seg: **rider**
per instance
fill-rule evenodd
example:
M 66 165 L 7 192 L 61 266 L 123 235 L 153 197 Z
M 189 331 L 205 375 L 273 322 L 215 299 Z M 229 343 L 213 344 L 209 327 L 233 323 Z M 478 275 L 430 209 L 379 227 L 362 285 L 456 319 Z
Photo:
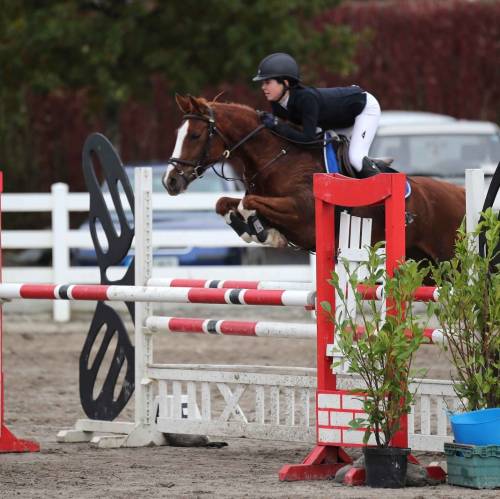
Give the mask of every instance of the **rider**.
M 264 113 L 261 118 L 264 125 L 289 139 L 298 142 L 307 143 L 317 139 L 318 127 L 324 130 L 352 128 L 349 150 L 349 161 L 361 179 L 381 173 L 374 160 L 368 158 L 368 152 L 377 130 L 381 111 L 379 104 L 375 97 L 358 86 L 327 88 L 304 87 L 301 83 L 298 64 L 293 57 L 285 53 L 273 53 L 262 60 L 253 81 L 262 81 L 261 87 L 266 99 L 271 103 L 272 113 Z M 303 127 L 299 130 L 285 123 L 278 122 L 277 116 Z

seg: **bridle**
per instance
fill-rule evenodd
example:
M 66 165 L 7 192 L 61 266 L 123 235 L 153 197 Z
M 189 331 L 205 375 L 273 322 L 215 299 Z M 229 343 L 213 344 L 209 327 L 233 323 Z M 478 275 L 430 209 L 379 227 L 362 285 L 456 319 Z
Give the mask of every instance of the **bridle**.
M 184 181 L 187 185 L 196 179 L 201 178 L 208 169 L 218 163 L 222 163 L 222 172 L 225 163 L 230 157 L 233 152 L 266 127 L 262 124 L 258 126 L 245 136 L 233 146 L 229 146 L 229 141 L 216 125 L 215 116 L 213 109 L 207 105 L 208 115 L 188 113 L 183 116 L 183 121 L 188 120 L 200 120 L 207 123 L 208 136 L 198 159 L 194 160 L 186 160 L 174 157 L 169 158 L 167 165 L 172 165 L 176 172 Z M 229 178 L 218 172 L 214 169 L 216 175 L 226 180 L 233 180 L 242 181 L 245 185 L 251 189 L 255 186 L 255 178 L 274 164 L 274 163 L 289 152 L 286 145 L 267 163 L 249 179 L 235 178 Z M 220 138 L 224 146 L 224 150 L 221 155 L 214 159 L 207 159 L 212 141 L 217 135 Z M 305 143 L 301 143 L 282 136 L 274 130 L 270 130 L 273 134 L 290 142 L 313 147 L 324 147 L 325 143 L 323 139 L 315 140 Z M 180 166 L 191 166 L 193 169 L 188 175 Z
M 199 114 L 185 114 L 182 121 L 189 120 L 200 120 L 207 123 L 208 136 L 198 160 L 185 160 L 180 158 L 170 157 L 167 163 L 173 166 L 178 175 L 182 176 L 188 184 L 195 179 L 202 177 L 206 170 L 219 162 L 225 162 L 235 150 L 250 139 L 264 128 L 264 125 L 260 125 L 233 146 L 228 146 L 229 141 L 216 125 L 215 117 L 213 109 L 207 106 L 208 112 L 208 116 Z M 217 136 L 222 140 L 225 149 L 221 155 L 214 159 L 207 159 L 213 138 Z M 184 171 L 178 167 L 183 165 L 194 167 L 188 178 Z

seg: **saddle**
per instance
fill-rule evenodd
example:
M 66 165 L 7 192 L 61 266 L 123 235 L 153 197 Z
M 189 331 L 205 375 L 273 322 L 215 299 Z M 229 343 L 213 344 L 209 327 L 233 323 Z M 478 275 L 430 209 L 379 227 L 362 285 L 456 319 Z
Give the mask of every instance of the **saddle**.
M 324 135 L 325 148 L 324 146 L 325 170 L 326 173 L 338 173 L 353 178 L 359 178 L 357 172 L 352 166 L 349 160 L 349 153 L 348 155 L 350 140 L 345 136 L 336 134 L 332 131 L 327 131 Z M 393 162 L 393 158 L 367 158 L 375 164 L 382 173 L 401 173 L 390 166 Z M 405 193 L 405 199 L 411 195 L 411 185 L 407 179 Z
M 349 160 L 349 153 L 348 155 L 350 140 L 345 136 L 336 134 L 332 131 L 327 131 L 324 135 L 324 139 L 325 145 L 324 149 L 325 169 L 327 173 L 340 173 L 346 176 L 354 178 L 358 178 L 356 171 L 352 166 Z M 399 173 L 390 167 L 394 158 L 368 158 L 384 173 Z

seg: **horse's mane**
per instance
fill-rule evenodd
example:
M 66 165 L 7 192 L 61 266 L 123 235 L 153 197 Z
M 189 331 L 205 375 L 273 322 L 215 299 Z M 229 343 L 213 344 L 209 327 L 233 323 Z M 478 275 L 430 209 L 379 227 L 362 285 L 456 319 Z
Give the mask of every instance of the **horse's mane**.
M 212 102 L 201 98 L 202 102 L 215 110 L 219 109 L 225 112 L 230 119 L 235 115 L 248 125 L 255 127 L 261 124 L 258 111 L 250 106 L 245 104 L 233 102 L 218 102 L 216 97 Z M 294 149 L 300 151 L 304 151 L 300 144 L 291 142 L 287 142 L 289 149 Z M 276 134 L 269 134 L 267 136 L 269 141 L 283 141 L 284 138 Z M 315 151 L 308 149 L 311 154 L 316 155 L 320 150 L 319 148 Z M 297 125 L 291 124 L 289 125 L 293 127 L 299 128 Z
M 247 105 L 239 103 L 231 102 L 223 102 L 212 101 L 206 103 L 211 107 L 226 109 L 228 110 L 248 113 L 257 119 L 257 111 L 253 108 Z
M 232 102 L 226 102 L 222 103 L 218 102 L 213 102 L 213 104 L 222 105 L 226 105 L 240 110 L 244 110 L 255 113 L 257 111 L 256 110 L 249 106 L 245 104 Z

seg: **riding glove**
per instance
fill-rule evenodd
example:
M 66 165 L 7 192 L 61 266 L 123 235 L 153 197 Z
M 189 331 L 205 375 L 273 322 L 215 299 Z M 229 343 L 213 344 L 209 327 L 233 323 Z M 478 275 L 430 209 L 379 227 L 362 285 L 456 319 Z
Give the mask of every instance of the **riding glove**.
M 260 116 L 260 119 L 262 123 L 266 128 L 273 129 L 278 125 L 278 118 L 274 115 L 272 113 L 266 112 L 262 112 Z

